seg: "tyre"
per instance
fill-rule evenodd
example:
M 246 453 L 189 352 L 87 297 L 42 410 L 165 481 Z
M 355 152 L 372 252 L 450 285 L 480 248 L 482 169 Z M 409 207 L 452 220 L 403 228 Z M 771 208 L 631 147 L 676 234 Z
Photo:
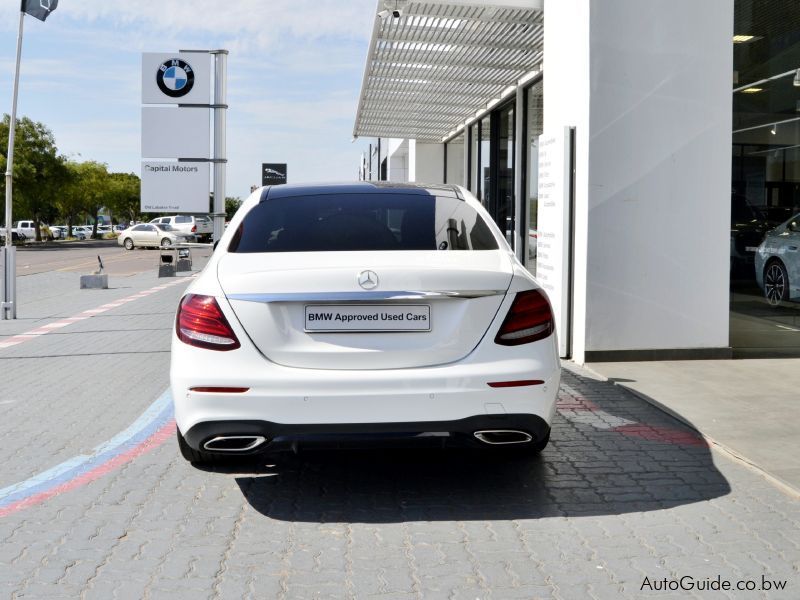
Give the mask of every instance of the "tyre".
M 176 426 L 176 431 L 180 452 L 183 458 L 189 462 L 196 464 L 209 464 L 213 462 L 215 455 L 203 451 L 195 450 L 189 446 L 185 439 Z
M 764 292 L 767 302 L 772 306 L 777 307 L 788 300 L 789 292 L 789 284 L 788 273 L 782 262 L 778 260 L 773 260 L 766 265 L 764 273 Z
M 170 247 L 172 246 L 172 242 L 170 238 L 166 237 L 162 239 L 160 243 L 161 247 Z
M 134 246 L 133 240 L 130 238 L 126 238 L 124 241 L 124 246 L 126 250 L 133 250 Z

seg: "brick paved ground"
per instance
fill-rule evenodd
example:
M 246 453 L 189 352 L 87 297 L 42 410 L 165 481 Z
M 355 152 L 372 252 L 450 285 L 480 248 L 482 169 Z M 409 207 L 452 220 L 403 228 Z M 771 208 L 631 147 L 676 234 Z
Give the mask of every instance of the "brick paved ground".
M 502 460 L 475 453 L 435 451 L 343 451 L 281 456 L 200 471 L 180 459 L 173 439 L 87 484 L 0 518 L 0 598 L 465 598 L 757 598 L 800 598 L 800 503 L 743 466 L 706 448 L 687 428 L 623 390 L 576 370 L 565 372 L 551 446 L 537 459 Z M 168 385 L 167 348 L 173 308 L 183 286 L 174 286 L 36 339 L 0 351 L 0 369 L 12 382 L 0 391 L 0 435 L 3 458 L 0 487 L 20 481 L 92 447 L 127 427 Z M 642 581 L 685 576 L 703 578 L 788 580 L 786 592 L 641 592 Z M 130 277 L 124 296 L 159 284 L 153 276 Z M 60 316 L 87 309 L 84 299 L 65 298 Z

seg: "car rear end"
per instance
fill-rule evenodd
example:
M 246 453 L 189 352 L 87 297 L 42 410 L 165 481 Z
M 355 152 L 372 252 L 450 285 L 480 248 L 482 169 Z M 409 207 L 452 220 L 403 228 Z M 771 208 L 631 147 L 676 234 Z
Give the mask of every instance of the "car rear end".
M 213 223 L 209 217 L 205 215 L 193 216 L 193 228 L 192 232 L 199 241 L 210 241 L 213 234 Z
M 274 188 L 252 196 L 237 213 L 207 268 L 182 299 L 173 340 L 171 379 L 179 430 L 190 448 L 208 452 L 245 452 L 315 441 L 361 438 L 425 438 L 462 445 L 546 444 L 560 375 L 552 313 L 546 295 L 516 259 L 478 202 L 454 188 L 379 187 L 363 185 L 328 189 Z

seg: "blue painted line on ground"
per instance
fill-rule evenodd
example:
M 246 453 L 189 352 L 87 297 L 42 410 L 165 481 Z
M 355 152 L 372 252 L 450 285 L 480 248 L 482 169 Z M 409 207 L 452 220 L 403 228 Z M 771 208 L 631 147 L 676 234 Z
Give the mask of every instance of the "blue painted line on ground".
M 170 390 L 166 391 L 146 409 L 138 419 L 127 428 L 109 440 L 95 447 L 91 453 L 76 456 L 26 480 L 0 489 L 0 508 L 55 487 L 96 468 L 137 445 L 152 435 L 173 417 L 174 411 Z

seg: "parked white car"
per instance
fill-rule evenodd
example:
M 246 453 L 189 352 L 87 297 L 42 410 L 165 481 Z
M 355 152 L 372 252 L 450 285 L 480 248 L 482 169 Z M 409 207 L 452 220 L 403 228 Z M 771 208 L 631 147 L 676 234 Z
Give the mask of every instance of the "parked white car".
M 23 239 L 32 240 L 36 240 L 35 227 L 35 222 L 31 220 L 21 220 L 12 223 L 12 233 L 16 233 L 19 238 Z M 53 239 L 53 236 L 48 226 L 40 222 L 40 235 L 43 240 Z M 5 228 L 0 228 L 0 235 L 5 236 Z
M 194 236 L 199 240 L 210 240 L 213 233 L 213 224 L 209 217 L 205 216 L 178 215 L 173 216 L 159 217 L 149 222 L 154 224 L 157 223 L 169 225 L 174 230 L 190 236 Z
M 91 239 L 92 233 L 92 226 L 73 226 L 72 231 L 73 229 L 73 236 L 78 237 L 81 239 Z
M 776 228 L 768 231 L 762 243 L 758 246 L 755 256 L 755 271 L 757 283 L 764 292 L 767 302 L 774 306 L 778 306 L 788 301 L 800 301 L 800 213 L 788 220 Z
M 189 238 L 187 236 L 172 230 L 169 225 L 157 224 L 139 224 L 124 230 L 118 237 L 118 244 L 123 246 L 128 250 L 132 250 L 136 247 L 149 247 L 153 248 L 164 247 L 168 247 L 178 243 L 186 242 Z
M 211 461 L 224 453 L 246 453 L 285 448 L 323 438 L 377 437 L 433 438 L 453 444 L 538 452 L 548 443 L 560 376 L 554 321 L 548 297 L 518 260 L 480 202 L 461 187 L 365 183 L 334 185 L 281 185 L 256 191 L 238 210 L 208 264 L 180 301 L 172 343 L 171 382 L 181 455 L 193 462 Z

